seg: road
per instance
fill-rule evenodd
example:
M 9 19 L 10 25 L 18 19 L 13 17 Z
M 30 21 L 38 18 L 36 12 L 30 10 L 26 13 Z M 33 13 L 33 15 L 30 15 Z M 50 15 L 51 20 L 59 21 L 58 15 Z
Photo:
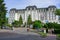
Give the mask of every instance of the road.
M 12 31 L 0 32 L 0 40 L 56 40 L 56 37 L 55 36 L 51 36 L 44 38 L 42 38 L 39 34 L 31 32 L 27 32 L 26 29 L 16 29 Z

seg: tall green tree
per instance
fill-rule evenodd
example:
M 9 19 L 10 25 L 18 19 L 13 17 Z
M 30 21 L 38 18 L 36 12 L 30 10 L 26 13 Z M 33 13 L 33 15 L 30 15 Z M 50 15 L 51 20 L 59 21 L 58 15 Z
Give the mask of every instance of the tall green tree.
M 56 9 L 55 14 L 60 16 L 60 9 Z
M 19 23 L 20 27 L 23 23 L 22 16 L 20 14 Z
M 29 15 L 27 21 L 27 25 L 28 23 L 29 27 L 32 22 L 31 15 Z
M 4 0 L 0 0 L 0 26 L 2 30 L 2 26 L 5 25 L 6 21 L 6 15 L 7 11 L 5 5 Z
M 5 25 L 9 24 L 8 23 L 8 18 L 6 18 L 5 21 L 6 22 Z

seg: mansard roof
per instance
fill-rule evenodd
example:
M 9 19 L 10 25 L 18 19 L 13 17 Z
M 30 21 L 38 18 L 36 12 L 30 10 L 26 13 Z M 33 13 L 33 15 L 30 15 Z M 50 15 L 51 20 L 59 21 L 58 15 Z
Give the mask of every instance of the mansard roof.
M 36 8 L 39 9 L 49 9 L 47 8 Z
M 22 11 L 21 12 L 25 11 L 25 9 L 24 9 L 17 9 L 16 12 Z
M 47 8 L 56 8 L 56 6 L 55 5 L 51 5 Z
M 25 11 L 25 9 L 19 9 L 16 11 Z
M 9 10 L 11 11 L 16 10 L 16 8 L 12 8 L 12 9 Z
M 13 8 L 9 10 L 11 11 L 15 10 L 16 12 L 19 11 L 24 11 L 28 8 L 32 8 L 32 9 L 36 8 L 37 10 L 44 9 L 48 10 L 48 8 L 56 8 L 56 6 L 52 5 L 49 6 L 45 8 L 38 8 L 34 5 L 35 6 L 28 6 L 24 9 L 19 9 Z
M 37 8 L 35 5 L 33 6 L 28 6 L 25 8 Z

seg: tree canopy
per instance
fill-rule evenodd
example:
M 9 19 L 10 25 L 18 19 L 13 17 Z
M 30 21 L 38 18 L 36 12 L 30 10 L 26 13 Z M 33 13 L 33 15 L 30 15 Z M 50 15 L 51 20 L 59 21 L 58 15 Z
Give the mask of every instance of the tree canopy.
M 1 29 L 4 24 L 5 26 L 6 20 L 6 15 L 7 11 L 5 5 L 4 0 L 0 0 L 0 23 Z
M 43 24 L 42 25 L 41 21 L 37 20 L 35 22 L 34 20 L 33 27 L 34 28 L 42 28 Z
M 56 15 L 60 15 L 60 9 L 56 9 L 55 13 Z

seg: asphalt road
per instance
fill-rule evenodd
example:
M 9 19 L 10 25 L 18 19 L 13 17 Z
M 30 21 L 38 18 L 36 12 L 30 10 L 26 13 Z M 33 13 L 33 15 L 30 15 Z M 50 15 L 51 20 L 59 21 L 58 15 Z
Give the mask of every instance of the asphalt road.
M 10 33 L 4 32 L 6 33 L 2 32 L 4 33 L 0 33 L 0 40 L 56 40 L 56 37 L 52 37 L 52 36 L 44 38 L 43 38 L 39 35 L 34 35 L 30 34 L 26 35 L 28 34 L 20 34 Z
M 16 30 L 11 32 L 0 32 L 0 40 L 56 40 L 56 37 L 55 36 L 51 36 L 44 38 L 43 39 L 40 35 L 36 34 L 38 33 L 28 32 L 25 30 L 21 31 L 19 28 L 20 31 Z

